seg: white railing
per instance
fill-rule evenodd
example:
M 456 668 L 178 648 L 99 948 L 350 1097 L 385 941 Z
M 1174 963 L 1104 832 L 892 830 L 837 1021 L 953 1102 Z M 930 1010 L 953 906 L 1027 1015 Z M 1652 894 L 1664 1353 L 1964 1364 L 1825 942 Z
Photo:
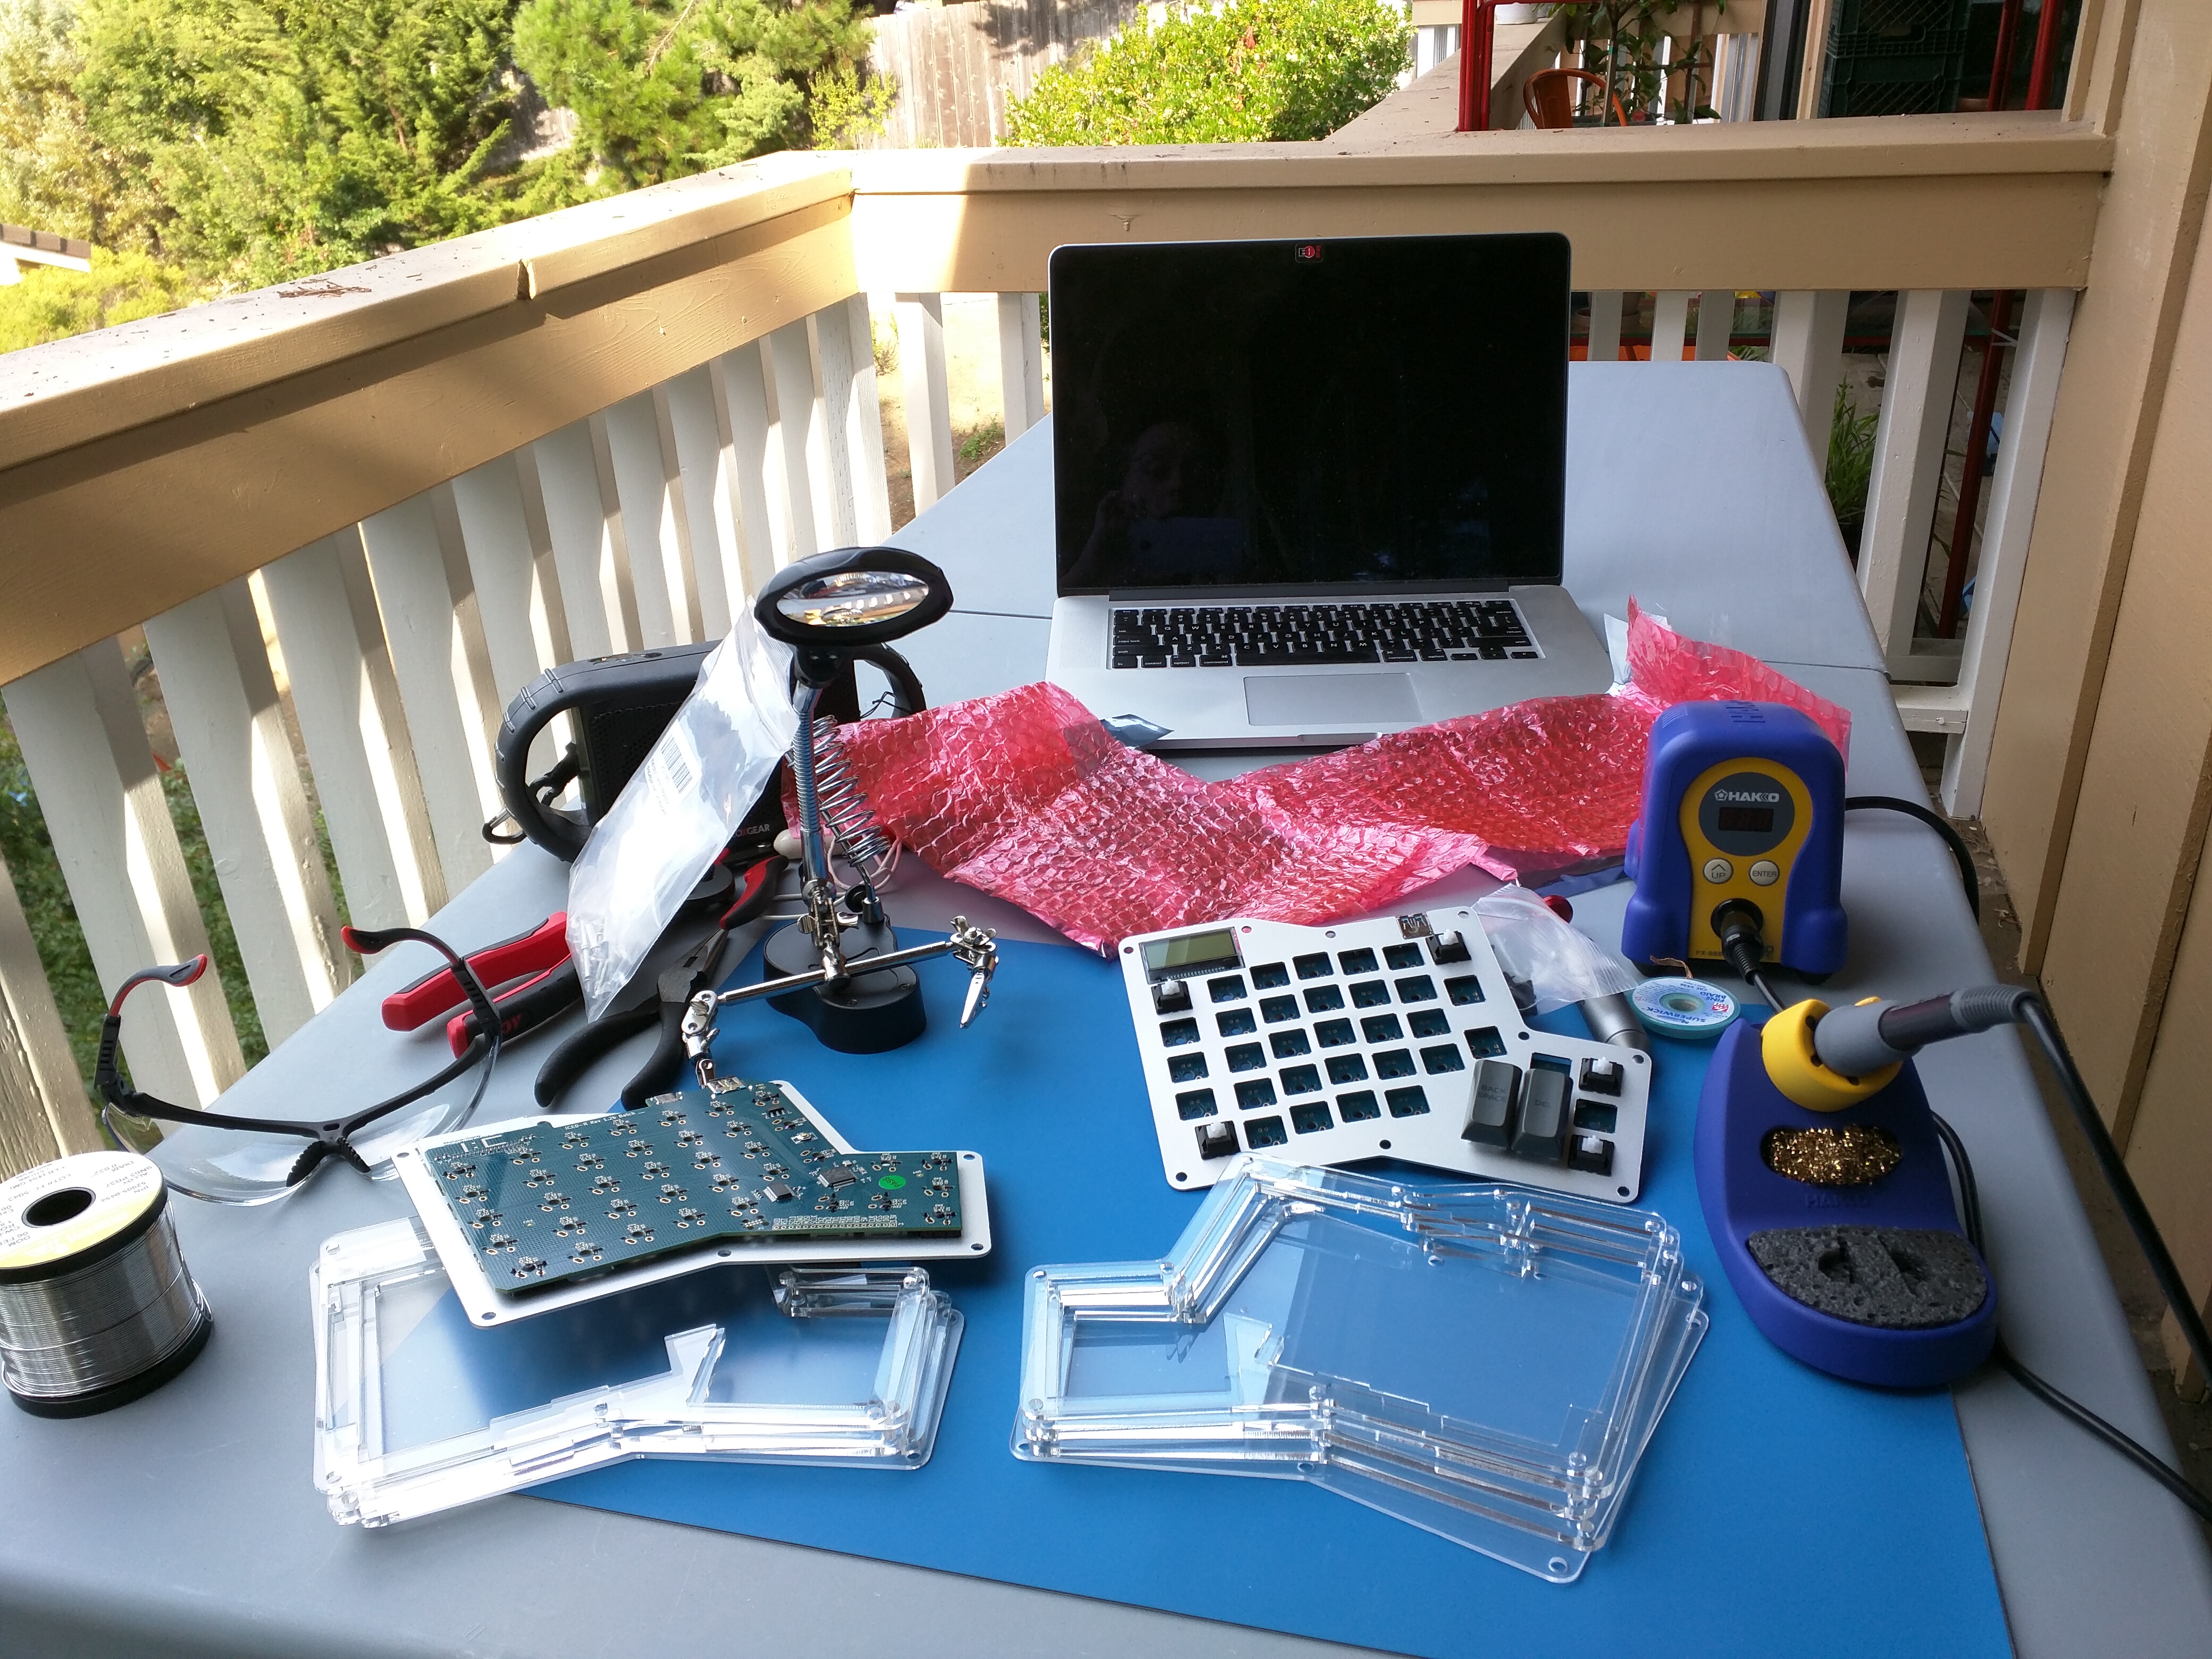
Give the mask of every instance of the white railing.
M 1986 494 L 1972 571 L 1974 598 L 1960 636 L 1942 640 L 1921 631 L 1934 565 L 1931 538 L 1958 503 L 1945 501 L 1947 441 L 1953 428 L 1970 294 L 1959 290 L 1907 290 L 1897 295 L 1857 563 L 1859 583 L 1907 729 L 1943 734 L 1947 747 L 1940 793 L 1946 810 L 1962 817 L 1978 814 L 2022 571 L 2073 310 L 2073 289 L 2033 290 L 2020 327 L 1992 487 Z M 1848 292 L 1788 291 L 1775 295 L 1771 357 L 1790 377 L 1812 453 L 1826 459 L 1836 392 L 1842 380 Z M 1655 294 L 1650 359 L 1728 357 L 1737 319 L 1734 292 Z M 1591 295 L 1588 355 L 1595 362 L 1619 357 L 1624 295 Z M 1692 344 L 1688 318 L 1695 301 L 1698 319 Z
M 264 1030 L 281 1042 L 349 981 L 310 803 L 319 805 L 350 916 L 367 926 L 422 921 L 498 857 L 479 829 L 498 810 L 489 756 L 507 697 L 560 661 L 714 637 L 774 570 L 805 553 L 892 534 L 869 301 L 895 319 L 915 508 L 950 489 L 956 463 L 941 292 L 996 285 L 998 395 L 1009 441 L 1043 413 L 1036 282 L 1052 246 L 1100 235 L 1334 234 L 1483 224 L 1486 213 L 1634 222 L 1577 238 L 1577 267 L 1595 285 L 1745 272 L 1745 288 L 1829 281 L 1776 295 L 1771 355 L 1790 374 L 1816 458 L 1842 368 L 1846 287 L 2075 279 L 2100 149 L 2069 134 L 2008 131 L 1994 157 L 2010 197 L 2053 204 L 1990 258 L 1986 182 L 1958 170 L 1948 130 L 1889 144 L 1837 132 L 1778 149 L 1745 127 L 1679 133 L 1488 136 L 1518 199 L 1502 209 L 1488 160 L 1232 146 L 1214 155 L 943 153 L 873 159 L 857 187 L 822 161 L 690 181 L 361 268 L 325 313 L 315 295 L 247 295 L 217 310 L 42 349 L 20 374 L 38 397 L 0 415 L 14 456 L 0 477 L 16 606 L 0 633 L 15 679 L 1 687 L 102 987 L 208 941 L 116 629 L 141 618 Z M 2029 289 L 1966 640 L 1947 654 L 1914 639 L 1968 295 L 1950 285 L 1905 293 L 1892 343 L 1860 572 L 1892 672 L 1956 684 L 1899 694 L 1911 721 L 1951 736 L 1950 805 L 1973 810 L 2070 313 L 2070 289 Z M 0 1168 L 91 1144 L 96 1133 L 21 910 L 0 879 Z M 244 1058 L 214 977 L 186 994 L 133 1002 L 124 1047 L 144 1087 L 204 1103 L 240 1076 Z M 1735 289 L 1654 293 L 1651 356 L 1726 358 L 1738 323 Z M 1879 203 L 1900 191 L 1948 240 L 1892 230 L 1806 252 L 1821 202 Z M 1603 286 L 1589 295 L 1589 356 L 1619 355 L 1624 294 Z M 82 561 L 26 559 L 19 549 L 81 527 Z M 1753 210 L 1720 214 L 1718 179 L 1740 175 Z M 252 493 L 252 512 L 215 523 L 210 507 Z

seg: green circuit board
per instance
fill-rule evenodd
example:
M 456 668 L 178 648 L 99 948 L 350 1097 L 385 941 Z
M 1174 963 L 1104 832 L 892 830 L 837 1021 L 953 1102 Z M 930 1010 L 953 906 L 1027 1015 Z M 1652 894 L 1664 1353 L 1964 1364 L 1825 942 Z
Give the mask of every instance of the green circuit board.
M 694 1085 L 653 1099 L 643 1110 L 506 1129 L 426 1150 L 425 1162 L 495 1289 L 518 1294 L 706 1245 L 775 1237 L 944 1237 L 962 1232 L 959 1184 L 952 1151 L 842 1153 L 777 1085 L 717 1078 L 709 1094 Z

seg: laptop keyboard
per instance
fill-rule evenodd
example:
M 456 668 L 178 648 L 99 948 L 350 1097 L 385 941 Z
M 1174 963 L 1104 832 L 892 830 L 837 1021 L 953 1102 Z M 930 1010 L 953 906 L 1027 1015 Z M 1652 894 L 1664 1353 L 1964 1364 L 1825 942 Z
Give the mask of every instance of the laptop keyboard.
M 1537 659 L 1539 654 L 1511 599 L 1451 599 L 1360 603 L 1115 608 L 1112 612 L 1112 667 L 1118 669 L 1224 666 L 1262 667 Z

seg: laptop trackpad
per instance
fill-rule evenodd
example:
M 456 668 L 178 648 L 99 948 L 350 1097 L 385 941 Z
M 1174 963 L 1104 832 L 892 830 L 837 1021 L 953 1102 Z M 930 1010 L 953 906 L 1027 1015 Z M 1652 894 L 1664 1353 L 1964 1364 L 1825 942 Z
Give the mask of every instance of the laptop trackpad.
M 1253 676 L 1244 679 L 1249 719 L 1253 725 L 1371 728 L 1419 723 L 1422 718 L 1409 676 L 1403 673 L 1335 673 L 1309 675 Z

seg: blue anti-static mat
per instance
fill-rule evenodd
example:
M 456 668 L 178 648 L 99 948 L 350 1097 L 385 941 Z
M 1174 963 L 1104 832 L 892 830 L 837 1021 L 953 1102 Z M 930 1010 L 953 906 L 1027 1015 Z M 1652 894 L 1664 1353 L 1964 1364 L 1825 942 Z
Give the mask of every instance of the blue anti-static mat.
M 1199 1199 L 1168 1188 L 1159 1164 L 1118 968 L 1073 948 L 1006 945 L 988 1010 L 968 1032 L 956 1027 L 966 975 L 949 963 L 921 969 L 931 1025 L 921 1042 L 893 1054 L 845 1057 L 820 1048 L 798 1024 L 763 1006 L 725 1011 L 717 1059 L 728 1075 L 791 1079 L 858 1148 L 957 1146 L 985 1155 L 995 1238 L 988 1261 L 929 1265 L 968 1321 L 933 1462 L 915 1474 L 635 1462 L 535 1489 L 562 1501 L 1283 1632 L 1419 1655 L 1850 1656 L 2008 1654 L 2003 1616 L 1950 1398 L 1858 1389 L 1795 1364 L 1765 1343 L 1735 1304 L 1707 1242 L 1691 1170 L 1690 1135 L 1707 1049 L 1662 1042 L 1642 1201 L 1683 1231 L 1690 1265 L 1705 1279 L 1712 1326 L 1644 1456 L 1613 1537 L 1575 1584 L 1557 1587 L 1298 1482 L 1026 1464 L 1011 1455 L 1024 1268 L 1040 1263 L 1151 1259 L 1171 1245 Z

